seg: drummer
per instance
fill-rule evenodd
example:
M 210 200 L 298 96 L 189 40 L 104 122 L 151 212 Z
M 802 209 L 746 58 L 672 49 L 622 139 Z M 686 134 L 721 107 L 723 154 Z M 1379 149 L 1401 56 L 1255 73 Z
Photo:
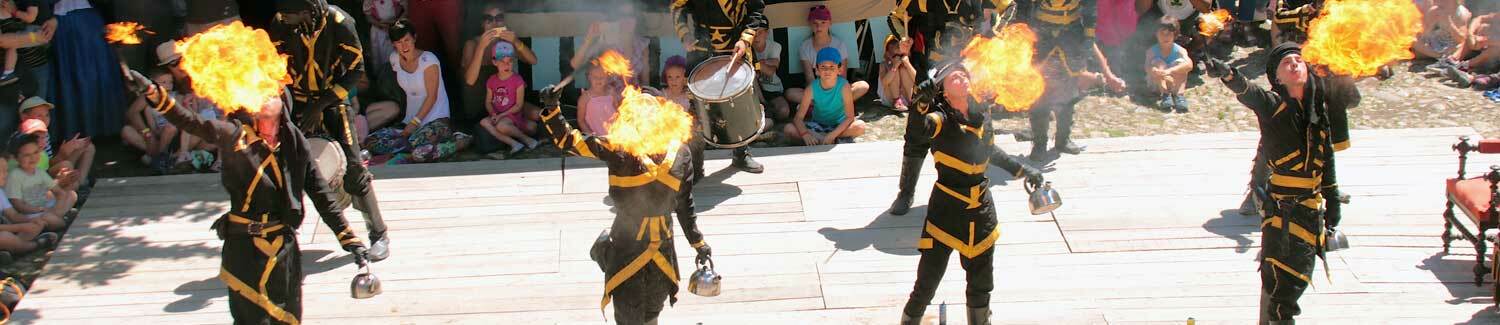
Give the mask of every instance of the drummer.
M 763 13 L 764 5 L 763 0 L 677 0 L 672 4 L 671 9 L 676 31 L 688 53 L 688 67 L 696 67 L 710 57 L 718 55 L 731 55 L 735 62 L 753 62 L 751 48 L 758 29 L 769 27 L 768 20 Z M 746 146 L 734 149 L 732 166 L 751 173 L 761 173 L 765 170 L 762 165 L 752 159 Z M 694 166 L 696 179 L 703 175 L 702 164 L 702 145 L 700 140 L 698 145 L 694 146 Z M 690 207 L 692 199 L 682 200 Z M 754 67 L 742 66 L 742 68 L 754 69 Z

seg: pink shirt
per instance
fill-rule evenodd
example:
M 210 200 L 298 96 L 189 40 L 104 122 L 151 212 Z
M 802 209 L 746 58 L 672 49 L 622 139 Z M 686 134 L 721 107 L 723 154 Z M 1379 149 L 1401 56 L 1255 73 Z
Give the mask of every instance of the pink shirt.
M 490 102 L 492 107 L 489 115 L 498 115 L 506 111 L 519 101 L 519 97 L 525 86 L 525 82 L 518 74 L 512 73 L 510 77 L 503 80 L 499 79 L 498 75 L 493 75 L 486 81 L 485 88 L 491 92 Z M 511 114 L 519 114 L 521 110 L 516 110 Z
M 1127 39 L 1136 31 L 1138 16 L 1135 6 L 1135 0 L 1100 0 L 1097 4 L 1097 38 L 1100 45 L 1109 46 L 1117 46 Z
M 587 110 L 588 108 L 586 119 L 582 122 L 587 124 L 595 136 L 606 136 L 608 131 L 606 125 L 609 120 L 613 118 L 617 110 L 614 96 L 596 96 L 588 99 Z

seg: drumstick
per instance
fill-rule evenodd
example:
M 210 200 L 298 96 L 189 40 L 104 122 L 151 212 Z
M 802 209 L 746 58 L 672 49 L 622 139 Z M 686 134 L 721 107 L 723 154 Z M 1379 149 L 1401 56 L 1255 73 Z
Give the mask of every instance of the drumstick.
M 738 61 L 742 52 L 736 51 L 734 55 L 732 56 L 730 61 L 729 66 L 724 76 L 724 80 L 723 84 L 720 89 L 719 97 L 723 97 L 726 90 L 728 84 L 730 80 L 738 66 Z

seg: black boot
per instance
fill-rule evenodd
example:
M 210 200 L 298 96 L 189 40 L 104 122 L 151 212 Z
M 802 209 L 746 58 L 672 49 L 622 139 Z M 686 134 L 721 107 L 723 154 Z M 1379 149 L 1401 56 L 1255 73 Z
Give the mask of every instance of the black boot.
M 919 325 L 921 320 L 921 316 L 915 316 L 907 315 L 903 313 L 899 325 Z
M 1086 147 L 1081 145 L 1079 145 L 1069 139 L 1065 138 L 1059 138 L 1058 141 L 1056 150 L 1060 152 L 1075 155 L 1082 153 Z
M 752 159 L 750 155 L 747 147 L 742 147 L 734 149 L 734 160 L 732 164 L 733 166 L 746 172 L 758 174 L 764 172 L 764 166 Z
M 1047 160 L 1047 153 L 1049 138 L 1049 131 L 1051 120 L 1051 114 L 1048 107 L 1036 107 L 1030 114 L 1030 126 L 1032 138 L 1031 141 L 1032 145 L 1030 154 L 1027 158 L 1032 161 L 1040 163 Z M 1036 111 L 1039 109 L 1043 111 Z
M 389 257 L 389 240 L 387 236 L 387 229 L 382 217 L 374 191 L 372 187 L 365 195 L 355 197 L 353 204 L 356 210 L 361 211 L 366 222 L 371 244 L 368 250 L 368 257 L 371 262 L 379 262 Z
M 968 325 L 989 325 L 990 323 L 989 319 L 991 315 L 990 307 L 968 307 Z
M 925 160 L 925 156 L 919 157 L 904 157 L 902 162 L 901 173 L 899 179 L 899 191 L 897 196 L 890 209 L 890 213 L 894 215 L 905 215 L 913 203 L 915 187 L 920 173 L 921 168 Z
M 1238 214 L 1246 216 L 1256 216 L 1260 215 L 1259 205 L 1255 192 L 1252 190 L 1247 192 L 1241 204 L 1240 203 Z

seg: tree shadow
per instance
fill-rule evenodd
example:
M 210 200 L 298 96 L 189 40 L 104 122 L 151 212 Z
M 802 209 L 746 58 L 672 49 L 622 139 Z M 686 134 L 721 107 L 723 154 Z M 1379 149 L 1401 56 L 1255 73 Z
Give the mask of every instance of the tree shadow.
M 1221 211 L 1219 218 L 1211 219 L 1204 223 L 1203 228 L 1208 231 L 1223 237 L 1236 241 L 1235 253 L 1246 253 L 1254 243 L 1254 239 L 1247 237 L 1257 230 L 1260 219 L 1252 215 L 1241 215 L 1238 209 L 1227 209 Z
M 834 242 L 836 249 L 844 251 L 857 251 L 872 247 L 883 253 L 894 255 L 911 256 L 921 254 L 915 247 L 916 234 L 927 213 L 927 205 L 912 207 L 905 216 L 899 216 L 893 215 L 886 211 L 872 219 L 870 223 L 860 228 L 844 229 L 825 227 L 817 231 L 828 240 Z

